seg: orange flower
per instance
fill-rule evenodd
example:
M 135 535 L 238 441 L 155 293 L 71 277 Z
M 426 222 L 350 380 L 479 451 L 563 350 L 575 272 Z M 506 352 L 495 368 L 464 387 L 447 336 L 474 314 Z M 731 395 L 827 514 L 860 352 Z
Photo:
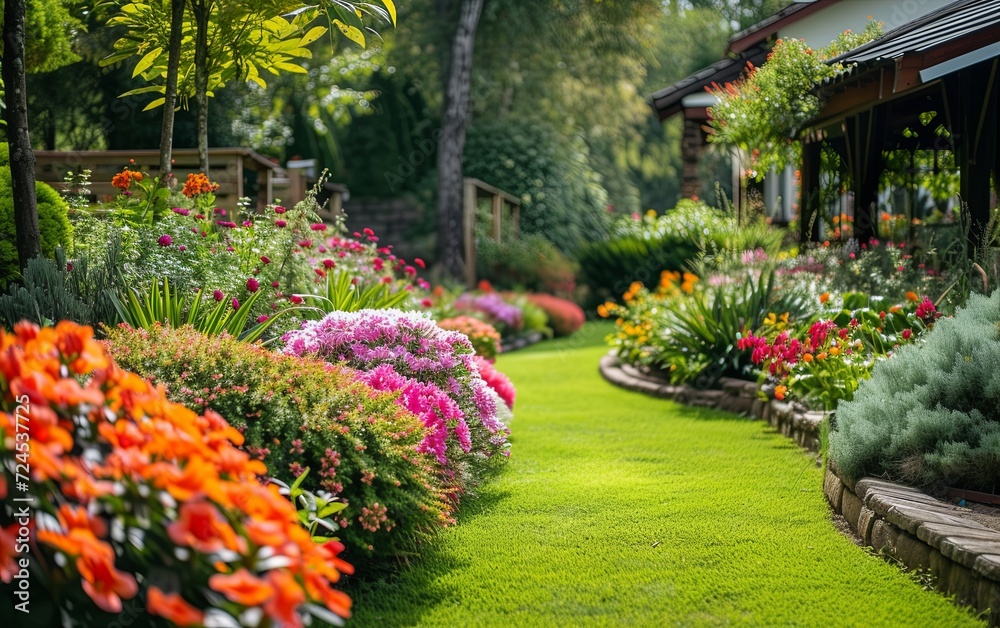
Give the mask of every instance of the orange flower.
M 828 356 L 827 352 L 822 352 L 818 354 L 817 353 L 816 359 L 821 361 L 826 359 Z
M 908 291 L 905 296 L 908 301 L 914 302 L 918 301 L 918 296 L 915 292 L 911 291 Z
M 122 598 L 129 599 L 135 596 L 138 591 L 138 585 L 134 577 L 118 570 L 114 566 L 114 552 L 108 547 L 108 552 L 84 551 L 77 560 L 77 568 L 83 580 L 82 588 L 102 610 L 111 613 L 120 613 L 122 609 Z
M 807 353 L 803 355 L 803 361 L 807 363 L 810 363 L 814 361 L 814 357 L 811 353 Z
M 893 314 L 898 313 L 902 310 L 902 306 L 898 305 L 894 305 L 889 308 L 889 313 Z
M 185 196 L 192 198 L 200 194 L 205 194 L 214 192 L 218 190 L 220 186 L 216 183 L 210 181 L 208 177 L 203 173 L 193 174 L 187 174 L 187 179 L 183 187 L 182 192 Z
M 143 181 L 143 175 L 139 172 L 130 170 L 126 167 L 122 172 L 115 174 L 112 178 L 112 186 L 126 192 L 130 187 L 132 181 Z
M 489 281 L 485 279 L 479 281 L 478 285 L 478 289 L 483 292 L 493 292 L 494 289 Z
M 306 600 L 305 595 L 301 587 L 287 571 L 273 570 L 267 573 L 266 579 L 274 589 L 274 594 L 264 605 L 264 611 L 272 620 L 276 620 L 279 625 L 287 627 L 299 628 L 303 625 L 301 619 L 296 610 Z
M 196 626 L 204 623 L 204 613 L 189 604 L 178 594 L 166 594 L 156 587 L 151 585 L 147 593 L 147 611 L 152 615 L 160 616 L 178 626 Z
M 779 400 L 784 400 L 787 392 L 787 387 L 783 385 L 778 385 L 775 389 L 775 397 Z
M 243 552 L 243 539 L 238 537 L 230 525 L 224 519 L 215 506 L 205 501 L 185 503 L 179 508 L 179 520 L 166 526 L 168 535 L 177 546 L 188 547 L 203 553 L 211 553 L 226 549 Z
M 243 568 L 232 574 L 215 574 L 209 578 L 209 587 L 222 594 L 230 600 L 243 606 L 251 607 L 260 605 L 267 600 L 275 593 L 271 585 L 254 576 L 247 569 Z
M 825 292 L 819 296 L 819 302 L 822 304 L 826 304 L 829 300 L 830 298 L 830 294 Z

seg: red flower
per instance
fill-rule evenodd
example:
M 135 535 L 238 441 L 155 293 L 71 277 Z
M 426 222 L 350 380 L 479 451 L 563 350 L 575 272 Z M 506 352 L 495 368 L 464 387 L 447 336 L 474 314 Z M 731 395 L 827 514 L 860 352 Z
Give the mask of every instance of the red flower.
M 275 221 L 275 226 L 279 228 L 285 228 L 287 224 L 285 220 L 280 219 Z
M 310 225 L 310 229 L 314 231 L 323 231 L 327 228 L 325 224 L 321 223 L 314 223 Z
M 333 260 L 328 259 L 324 259 L 322 263 L 325 269 L 330 269 L 334 268 L 336 264 Z
M 254 278 L 249 278 L 246 283 L 246 288 L 252 293 L 256 292 L 259 288 L 259 282 Z
M 303 298 L 301 296 L 297 295 L 292 295 L 290 298 L 290 302 L 294 304 L 300 304 L 303 302 Z
M 266 256 L 261 256 L 260 259 L 263 264 L 267 265 L 271 263 L 271 260 Z

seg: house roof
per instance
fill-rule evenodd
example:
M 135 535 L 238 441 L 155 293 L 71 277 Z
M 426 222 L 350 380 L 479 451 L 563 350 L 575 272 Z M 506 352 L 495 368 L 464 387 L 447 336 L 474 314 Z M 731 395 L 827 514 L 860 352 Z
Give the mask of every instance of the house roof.
M 748 61 L 758 66 L 765 59 L 768 51 L 764 46 L 760 45 L 752 48 L 739 55 L 726 58 L 716 62 L 653 94 L 651 98 L 652 105 L 661 120 L 665 119 L 683 110 L 682 100 L 689 95 L 703 92 L 705 88 L 714 82 L 720 84 L 735 80 L 744 69 Z
M 885 34 L 880 38 L 835 58 L 831 62 L 855 63 L 862 65 L 897 59 L 908 53 L 922 52 L 1000 24 L 1000 0 L 960 0 L 905 24 Z
M 762 43 L 781 29 L 826 7 L 835 4 L 838 0 L 799 0 L 782 9 L 773 15 L 733 35 L 730 40 L 729 52 L 740 53 L 755 45 Z

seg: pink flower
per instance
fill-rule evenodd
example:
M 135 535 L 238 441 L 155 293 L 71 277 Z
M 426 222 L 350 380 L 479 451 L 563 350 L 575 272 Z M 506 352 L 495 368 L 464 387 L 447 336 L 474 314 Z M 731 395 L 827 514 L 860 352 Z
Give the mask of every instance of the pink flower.
M 313 245 L 312 244 L 311 240 L 307 239 L 303 239 L 298 242 L 298 245 L 303 248 L 309 248 Z
M 216 221 L 216 224 L 221 227 L 230 228 L 235 228 L 237 227 L 236 223 L 235 223 L 231 221 L 224 221 L 218 220 L 220 221 Z
M 259 283 L 257 279 L 253 278 L 249 278 L 246 283 L 246 288 L 252 293 L 256 292 L 259 288 Z
M 269 318 L 269 316 L 267 315 L 261 315 L 256 319 L 259 324 L 266 322 Z
M 279 214 L 283 214 L 286 212 L 286 208 L 282 206 L 276 206 L 274 209 L 275 213 Z
M 278 289 L 280 285 L 279 281 L 273 281 L 271 285 L 272 287 L 273 288 Z
M 262 263 L 266 265 L 271 263 L 271 260 L 266 256 L 261 256 L 260 259 Z
M 222 208 L 217 207 L 213 209 L 214 213 L 222 216 L 226 216 L 227 214 L 226 210 Z
M 325 269 L 331 269 L 335 267 L 336 265 L 334 261 L 329 259 L 324 259 L 322 263 Z
M 321 223 L 314 223 L 310 225 L 310 229 L 314 231 L 323 231 L 327 228 L 325 224 Z
M 254 223 L 250 220 L 245 220 L 242 222 L 242 226 L 246 228 L 251 227 L 253 224 Z
M 213 297 L 215 301 L 219 302 L 223 300 L 225 295 L 222 291 L 217 289 L 213 293 Z
M 167 247 L 172 244 L 172 240 L 171 236 L 167 234 L 163 234 L 157 239 L 158 244 L 162 247 Z
M 425 261 L 420 258 L 414 258 L 414 263 L 421 268 L 424 269 L 426 268 Z
M 303 302 L 303 298 L 301 296 L 297 295 L 292 295 L 290 298 L 290 302 L 294 304 L 300 304 Z
M 285 228 L 287 224 L 285 220 L 280 219 L 275 221 L 275 226 L 279 228 Z
M 231 305 L 234 310 L 238 310 L 240 308 L 240 304 L 237 298 L 234 297 L 231 302 Z
M 374 235 L 374 231 L 371 229 L 366 227 L 363 231 L 365 235 L 370 237 Z
M 912 331 L 909 329 L 904 329 L 902 333 L 902 335 L 903 339 L 908 340 L 910 339 L 912 335 Z
M 184 216 L 188 216 L 190 215 L 190 211 L 188 209 L 179 207 L 174 207 L 171 211 L 179 215 Z

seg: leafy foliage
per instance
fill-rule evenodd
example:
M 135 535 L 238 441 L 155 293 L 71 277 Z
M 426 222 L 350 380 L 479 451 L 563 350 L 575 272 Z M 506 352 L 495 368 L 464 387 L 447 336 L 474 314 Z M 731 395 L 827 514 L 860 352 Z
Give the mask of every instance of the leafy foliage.
M 477 238 L 477 273 L 480 278 L 488 280 L 496 289 L 552 293 L 565 297 L 571 297 L 576 289 L 575 272 L 576 264 L 543 236 L 534 234 L 519 238 L 503 238 L 500 244 L 488 237 Z
M 723 86 L 714 85 L 713 93 L 720 101 L 710 109 L 712 134 L 709 140 L 735 146 L 751 158 L 759 179 L 772 165 L 780 168 L 794 161 L 798 153 L 797 134 L 819 110 L 821 101 L 813 89 L 824 80 L 835 77 L 848 69 L 840 62 L 831 62 L 834 58 L 882 35 L 882 24 L 872 19 L 862 33 L 844 32 L 826 48 L 814 50 L 801 39 L 778 39 L 764 64 L 759 69 L 748 64 L 744 77 L 737 81 Z
M 830 437 L 829 457 L 842 472 L 855 479 L 868 475 L 881 476 L 919 486 L 939 488 L 943 485 L 990 492 L 997 490 L 1000 471 L 1000 375 L 1000 292 L 990 297 L 973 295 L 966 306 L 951 318 L 941 319 L 921 344 L 901 347 L 891 359 L 878 363 L 870 380 L 860 386 L 853 401 L 840 403 Z
M 540 234 L 564 252 L 571 253 L 586 242 L 606 238 L 608 231 L 607 197 L 598 177 L 588 163 L 586 146 L 562 136 L 549 126 L 533 123 L 508 121 L 501 124 L 483 124 L 470 129 L 465 151 L 464 176 L 477 178 L 521 198 L 521 230 L 525 235 Z
M 281 355 L 225 337 L 208 337 L 188 327 L 177 329 L 158 327 L 148 332 L 121 328 L 108 331 L 108 343 L 118 363 L 166 386 L 169 398 L 197 410 L 214 409 L 243 433 L 245 450 L 266 462 L 274 477 L 289 484 L 308 468 L 311 472 L 299 485 L 307 491 L 331 493 L 348 504 L 336 519 L 341 537 L 353 554 L 387 556 L 416 551 L 419 541 L 449 520 L 451 509 L 440 484 L 438 468 L 432 457 L 415 452 L 427 431 L 413 415 L 398 408 L 390 395 L 378 393 L 361 383 L 352 372 L 322 362 Z M 377 525 L 361 520 L 363 509 L 376 505 L 386 509 L 386 519 Z
M 42 256 L 53 258 L 57 248 L 61 247 L 68 252 L 73 250 L 73 228 L 68 217 L 68 206 L 54 189 L 42 182 L 36 182 L 36 197 Z M 6 143 L 1 143 L 0 148 L 0 289 L 4 288 L 17 277 L 19 269 L 14 222 L 14 212 L 12 182 L 9 166 L 8 148 Z

